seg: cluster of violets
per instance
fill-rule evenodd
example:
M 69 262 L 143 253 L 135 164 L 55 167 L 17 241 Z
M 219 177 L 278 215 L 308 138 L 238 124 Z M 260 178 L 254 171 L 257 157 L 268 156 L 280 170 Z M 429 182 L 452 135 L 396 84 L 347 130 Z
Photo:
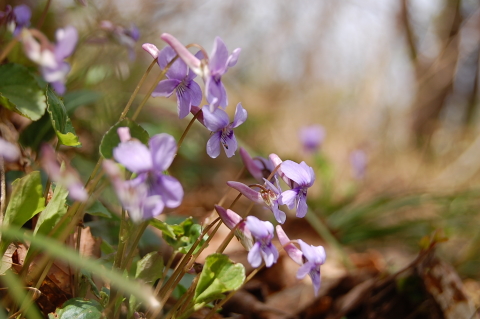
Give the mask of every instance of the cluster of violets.
M 234 118 L 231 122 L 225 110 L 229 102 L 222 78 L 229 68 L 236 65 L 241 50 L 237 48 L 230 54 L 225 44 L 218 36 L 215 40 L 212 53 L 208 55 L 203 48 L 194 55 L 172 35 L 164 33 L 160 38 L 169 45 L 160 50 L 154 45 L 147 43 L 141 47 L 157 61 L 161 70 L 166 70 L 166 79 L 160 81 L 152 94 L 153 97 L 177 95 L 178 118 L 185 118 L 190 112 L 212 133 L 205 148 L 211 158 L 219 157 L 222 146 L 228 158 L 234 156 L 238 146 L 233 130 L 247 120 L 247 112 L 239 102 L 236 106 Z M 176 208 L 181 204 L 184 194 L 183 187 L 177 179 L 165 173 L 175 158 L 177 151 L 177 145 L 174 138 L 167 134 L 159 134 L 150 138 L 148 146 L 131 137 L 128 127 L 122 127 L 117 130 L 121 142 L 113 151 L 114 159 L 132 173 L 133 178 L 126 180 L 126 175 L 113 160 L 104 160 L 103 167 L 110 179 L 120 201 L 132 220 L 136 223 L 156 217 L 166 208 Z M 277 222 L 283 224 L 286 220 L 286 213 L 279 209 L 284 204 L 290 209 L 296 209 L 296 217 L 304 217 L 308 210 L 306 199 L 308 188 L 312 186 L 315 180 L 314 170 L 304 162 L 298 163 L 289 160 L 283 161 L 275 154 L 271 154 L 268 159 L 251 157 L 243 148 L 239 151 L 246 168 L 259 183 L 249 186 L 236 181 L 226 182 L 229 186 L 237 190 L 253 202 L 264 205 L 271 210 Z M 77 30 L 72 25 L 56 31 L 56 44 L 50 42 L 46 36 L 37 29 L 29 29 L 31 12 L 27 6 L 19 6 L 0 13 L 0 22 L 8 25 L 17 39 L 23 43 L 25 55 L 40 66 L 42 76 L 60 94 L 65 93 L 65 81 L 71 66 L 64 60 L 72 54 L 78 40 Z M 268 268 L 278 261 L 279 254 L 277 248 L 273 245 L 274 227 L 272 223 L 250 216 L 243 218 L 232 210 L 216 205 L 216 210 L 227 227 L 233 230 L 248 251 L 248 260 L 252 267 L 259 267 L 263 261 Z M 324 248 L 309 245 L 300 240 L 290 241 L 281 226 L 277 224 L 276 231 L 280 243 L 291 258 L 300 265 L 296 277 L 303 278 L 309 273 L 317 295 L 320 287 L 320 267 L 325 261 L 326 257 Z M 75 200 L 86 201 L 88 196 L 77 174 L 66 164 L 60 165 L 52 148 L 44 145 L 41 150 L 42 166 L 53 181 L 68 187 L 70 197 Z M 130 49 L 130 57 L 134 56 L 133 46 L 140 36 L 134 25 L 130 30 L 116 26 L 108 21 L 103 21 L 100 27 Z M 17 154 L 10 143 L 0 139 L 1 149 L 12 148 L 11 154 Z M 204 92 L 195 80 L 197 76 L 204 81 Z M 284 192 L 280 185 L 280 178 L 289 187 Z M 200 108 L 204 96 L 208 104 Z M 4 160 L 15 160 L 3 155 Z M 295 241 L 301 248 L 295 246 Z
M 0 12 L 0 24 L 4 24 L 13 32 L 13 36 L 22 42 L 25 54 L 31 60 L 39 65 L 42 76 L 46 82 L 50 83 L 54 89 L 59 94 L 65 94 L 65 87 L 66 77 L 70 70 L 70 65 L 64 60 L 72 54 L 78 40 L 78 34 L 76 29 L 72 26 L 68 26 L 63 29 L 56 30 L 56 43 L 51 43 L 45 35 L 37 29 L 29 28 L 32 13 L 29 7 L 25 5 L 19 5 L 14 8 L 7 6 L 5 12 Z
M 224 110 L 228 103 L 226 91 L 220 79 L 229 68 L 235 65 L 239 57 L 240 49 L 235 49 L 231 55 L 222 40 L 217 36 L 211 56 L 207 55 L 203 49 L 193 54 L 175 38 L 169 34 L 162 34 L 161 38 L 169 45 L 160 50 L 154 45 L 147 43 L 142 46 L 157 62 L 161 69 L 166 71 L 166 79 L 159 82 L 152 95 L 168 97 L 176 93 L 179 118 L 184 118 L 191 112 L 211 133 L 206 149 L 209 156 L 216 159 L 223 145 L 227 157 L 233 156 L 238 148 L 233 129 L 247 120 L 247 112 L 238 102 L 232 123 Z M 181 184 L 174 177 L 164 174 L 171 164 L 177 151 L 177 146 L 173 137 L 167 134 L 157 134 L 150 139 L 148 147 L 130 136 L 129 128 L 123 127 L 118 129 L 120 143 L 113 151 L 114 159 L 135 175 L 133 179 L 127 180 L 114 161 L 104 161 L 104 168 L 111 179 L 120 201 L 135 223 L 160 215 L 165 207 L 174 208 L 180 205 L 184 193 Z M 283 224 L 287 214 L 278 208 L 284 204 L 290 209 L 296 209 L 296 217 L 304 217 L 308 210 L 306 199 L 308 188 L 312 186 L 315 180 L 314 170 L 304 162 L 282 161 L 275 153 L 266 158 L 252 158 L 244 149 L 240 149 L 240 154 L 246 167 L 259 184 L 249 186 L 232 180 L 226 183 L 254 202 L 264 205 L 271 210 L 278 223 Z M 263 261 L 268 268 L 278 261 L 279 254 L 277 248 L 273 245 L 274 227 L 272 223 L 250 216 L 243 218 L 232 210 L 216 205 L 216 209 L 226 226 L 233 230 L 248 252 L 248 260 L 252 267 L 259 267 Z M 320 267 L 325 261 L 326 256 L 323 247 L 310 246 L 299 240 L 300 249 L 296 248 L 278 224 L 277 236 L 290 257 L 301 266 L 297 274 L 297 278 L 303 278 L 309 273 L 314 285 L 315 295 L 320 287 Z M 205 83 L 205 97 L 208 104 L 201 108 L 197 107 L 203 99 L 202 89 L 194 80 L 198 75 Z M 288 190 L 282 191 L 279 178 L 287 184 Z
M 238 102 L 232 123 L 224 109 L 228 104 L 227 94 L 221 79 L 228 69 L 236 64 L 241 50 L 237 48 L 230 55 L 224 42 L 218 36 L 215 40 L 213 51 L 209 57 L 202 49 L 194 55 L 172 35 L 164 33 L 160 38 L 170 45 L 160 50 L 154 44 L 146 43 L 141 47 L 156 60 L 161 69 L 168 67 L 165 80 L 160 81 L 152 94 L 153 97 L 163 96 L 168 97 L 175 93 L 177 98 L 177 107 L 179 118 L 184 118 L 190 113 L 197 115 L 198 120 L 212 133 L 206 147 L 208 155 L 213 158 L 218 157 L 223 146 L 227 157 L 233 157 L 238 146 L 233 130 L 247 120 L 247 111 Z M 205 84 L 205 95 L 208 105 L 199 108 L 203 96 L 201 88 L 194 80 L 197 76 L 201 77 Z
M 258 157 L 253 159 L 244 149 L 240 149 L 240 153 L 245 166 L 250 173 L 259 183 L 248 186 L 242 183 L 234 181 L 226 182 L 229 186 L 237 190 L 250 200 L 256 203 L 265 205 L 273 214 L 278 223 L 283 224 L 286 220 L 286 213 L 280 210 L 279 206 L 285 205 L 290 209 L 296 209 L 296 217 L 304 217 L 308 209 L 306 199 L 308 188 L 312 186 L 315 180 L 314 170 L 304 162 L 298 163 L 289 160 L 283 161 L 275 154 L 270 154 L 269 159 Z M 274 225 L 267 221 L 262 221 L 253 216 L 249 216 L 244 219 L 232 210 L 216 206 L 217 211 L 225 225 L 234 231 L 236 236 L 247 250 L 249 250 L 248 261 L 254 267 L 260 266 L 263 260 L 266 266 L 270 267 L 277 261 L 279 254 L 272 242 L 274 235 Z M 325 249 L 321 246 L 316 247 L 307 244 L 300 240 L 296 241 L 302 249 L 298 249 L 286 235 L 281 226 L 277 224 L 276 229 L 277 237 L 287 253 L 294 261 L 301 265 L 297 273 L 297 278 L 304 278 L 307 274 L 311 276 L 316 296 L 320 287 L 320 266 L 324 264 L 326 258 Z M 283 180 L 289 189 L 283 192 L 278 179 Z
M 42 32 L 34 28 L 30 28 L 31 10 L 27 5 L 20 5 L 13 8 L 8 4 L 4 12 L 0 11 L 0 25 L 4 25 L 12 32 L 14 37 L 23 43 L 25 55 L 39 66 L 43 79 L 50 84 L 57 93 L 61 95 L 65 93 L 66 89 L 65 85 L 67 76 L 71 69 L 70 64 L 64 60 L 71 56 L 78 41 L 78 33 L 75 27 L 71 26 L 67 26 L 56 31 L 56 43 L 52 43 Z M 140 36 L 138 28 L 134 25 L 128 29 L 115 25 L 109 21 L 102 21 L 99 28 L 106 31 L 118 42 L 129 50 L 130 59 L 134 60 L 135 56 L 134 47 Z

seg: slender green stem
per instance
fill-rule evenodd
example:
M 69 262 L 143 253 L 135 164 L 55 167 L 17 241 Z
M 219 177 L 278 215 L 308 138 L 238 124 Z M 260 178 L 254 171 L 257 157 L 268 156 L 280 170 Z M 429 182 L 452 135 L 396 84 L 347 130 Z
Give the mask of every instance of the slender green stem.
M 179 140 L 177 146 L 177 154 L 188 132 L 195 121 L 199 116 L 201 114 L 201 110 L 199 110 L 194 116 L 189 123 L 186 128 Z
M 138 230 L 134 239 L 133 243 L 130 247 L 129 253 L 128 253 L 127 257 L 121 265 L 121 270 L 122 270 L 126 269 L 129 264 L 131 263 L 133 256 L 134 253 L 137 248 L 139 242 L 146 229 L 149 224 L 149 221 L 144 221 L 139 225 Z
M 80 274 L 81 270 L 79 268 L 75 268 L 77 269 L 74 269 L 73 280 L 73 291 L 72 295 L 76 298 L 76 292 L 78 291 L 80 280 Z M 81 237 L 83 225 L 77 225 L 77 233 L 75 246 L 75 250 L 80 254 Z
M 177 254 L 177 251 L 173 251 L 173 252 L 165 266 L 164 273 L 163 271 L 162 277 L 158 282 L 155 288 L 154 294 L 155 296 L 158 295 L 159 292 L 167 275 L 168 271 L 170 268 Z
M 313 212 L 309 210 L 305 217 L 310 224 L 325 241 L 339 253 L 342 258 L 342 262 L 349 272 L 355 268 L 346 252 L 344 251 L 343 247 L 333 235 L 328 228 L 317 215 Z
M 128 239 L 128 232 L 126 228 L 126 213 L 125 209 L 122 208 L 119 232 L 119 240 L 116 254 L 114 259 L 113 268 L 120 268 L 121 266 L 121 262 L 124 256 L 123 254 L 126 243 Z
M 220 218 L 216 218 L 212 223 L 207 226 L 199 237 L 192 246 L 188 252 L 184 256 L 180 262 L 177 266 L 174 272 L 167 282 L 166 282 L 164 287 L 162 287 L 159 293 L 159 295 L 164 295 L 167 290 L 169 290 L 169 289 L 176 277 L 184 277 L 183 276 L 183 274 L 180 276 L 181 272 L 185 272 L 185 267 L 193 253 L 203 238 L 207 233 L 216 223 L 220 221 Z
M 3 221 L 5 213 L 6 207 L 6 179 L 4 161 L 2 156 L 0 156 L 0 226 L 3 225 Z
M 142 77 L 133 93 L 130 98 L 122 113 L 121 113 L 119 121 L 120 121 L 125 118 L 139 90 L 140 89 L 151 70 L 157 62 L 157 59 L 154 59 L 151 63 Z
M 205 242 L 204 243 L 195 254 L 194 254 L 185 267 L 186 270 L 190 269 L 193 265 L 198 256 L 202 253 L 205 248 L 208 247 L 209 242 L 212 240 L 214 235 L 222 224 L 221 222 L 219 223 L 218 223 L 209 235 Z
M 181 279 L 185 273 L 185 265 L 187 264 L 196 248 L 207 233 L 216 223 L 220 221 L 220 218 L 217 218 L 209 224 L 203 231 L 202 233 L 192 246 L 189 251 L 185 254 L 181 260 L 177 265 L 173 273 L 160 290 L 158 295 L 162 297 L 161 306 L 155 310 L 155 311 L 150 318 L 155 318 L 161 311 L 165 301 L 167 300 L 174 288 L 178 283 Z
M 54 260 L 50 259 L 47 264 L 47 265 L 43 270 L 35 286 L 36 289 L 39 289 L 41 286 L 47 275 L 49 270 L 53 263 L 53 261 Z
M 180 314 L 182 313 L 189 304 L 190 303 L 190 299 L 193 295 L 195 291 L 195 288 L 197 284 L 199 279 L 199 275 L 197 275 L 194 279 L 192 283 L 186 292 L 177 301 L 174 305 L 165 316 L 164 319 L 169 319 L 173 317 L 174 315 L 178 315 L 177 310 L 179 310 Z M 178 309 L 181 307 L 183 309 Z
M 51 5 L 51 0 L 47 0 L 47 2 L 45 6 L 41 16 L 37 24 L 37 29 L 40 29 L 42 26 L 44 22 L 49 9 L 50 3 Z
M 206 241 L 193 256 L 185 268 L 190 269 L 195 261 L 196 259 L 207 246 L 210 241 L 214 236 L 220 227 L 222 223 L 219 223 L 212 231 Z M 242 195 L 241 192 L 235 199 L 229 207 L 230 210 L 239 199 Z M 229 241 L 234 237 L 232 236 Z
M 51 180 L 49 176 L 47 176 L 47 179 L 44 194 L 44 198 L 45 206 L 47 205 L 48 201 L 48 196 L 50 189 L 52 180 L 51 182 Z M 57 152 L 61 144 L 58 140 L 57 143 L 55 147 L 55 153 Z
M 16 37 L 9 42 L 1 53 L 0 56 L 0 63 L 4 62 L 3 61 L 14 47 L 18 42 L 19 41 Z
M 25 293 L 24 284 L 20 276 L 16 275 L 8 269 L 2 276 L 0 276 L 3 286 L 8 287 L 8 294 L 12 300 L 12 302 L 16 304 L 10 307 L 10 314 L 16 314 L 16 309 L 21 305 L 20 311 L 25 313 L 23 317 L 27 318 L 38 319 L 42 318 L 38 311 L 38 309 L 35 304 L 31 303 L 32 299 L 29 293 Z M 3 317 L 5 318 L 5 314 Z M 13 317 L 16 318 L 17 316 Z
M 150 97 L 152 93 L 155 89 L 158 84 L 163 78 L 170 67 L 176 60 L 179 57 L 177 56 L 171 61 L 167 64 L 167 65 L 161 72 L 155 80 L 153 84 L 147 93 L 144 97 L 140 104 L 137 108 L 133 116 L 132 115 L 132 120 L 136 119 L 143 108 L 147 101 Z

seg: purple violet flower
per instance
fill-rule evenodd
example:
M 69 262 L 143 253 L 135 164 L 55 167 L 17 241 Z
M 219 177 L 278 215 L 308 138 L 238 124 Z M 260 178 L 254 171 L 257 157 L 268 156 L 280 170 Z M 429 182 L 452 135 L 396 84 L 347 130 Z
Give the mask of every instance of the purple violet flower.
M 61 167 L 56 158 L 55 150 L 48 144 L 44 144 L 41 148 L 41 164 L 43 168 L 52 181 L 61 184 L 67 188 L 69 192 L 69 197 L 74 200 L 84 202 L 88 199 L 88 195 L 84 188 L 82 183 L 76 171 L 65 163 Z
M 296 206 L 296 216 L 301 218 L 305 216 L 308 208 L 306 203 L 307 189 L 313 185 L 315 179 L 315 174 L 312 168 L 310 167 L 303 161 L 299 164 L 289 160 L 282 162 L 280 169 L 282 173 L 291 181 L 289 185 L 291 189 L 283 192 L 280 197 L 280 203 L 285 204 L 291 209 Z
M 278 252 L 276 248 L 271 241 L 274 236 L 274 229 L 271 223 L 266 221 L 262 221 L 257 218 L 253 216 L 248 216 L 246 219 L 246 223 L 247 227 L 252 234 L 256 241 L 253 246 L 248 255 L 248 260 L 252 267 L 256 268 L 260 266 L 262 262 L 262 258 L 264 260 L 266 267 L 270 267 L 277 262 L 278 256 Z
M 28 30 L 24 29 L 22 33 L 22 40 L 26 55 L 33 61 L 40 65 L 43 78 L 50 83 L 57 93 L 61 95 L 65 93 L 65 85 L 66 77 L 70 70 L 70 65 L 63 60 L 72 54 L 78 39 L 78 34 L 76 29 L 72 26 L 67 26 L 66 28 L 57 30 L 56 34 L 57 44 L 55 45 L 50 43 L 43 33 L 37 30 Z M 40 40 L 40 43 L 34 38 L 35 37 Z
M 240 148 L 239 151 L 243 162 L 246 168 L 255 179 L 261 183 L 264 178 L 268 178 L 273 170 L 275 168 L 270 160 L 262 157 L 258 157 L 252 158 L 244 148 Z
M 272 183 L 265 179 L 264 178 L 265 186 L 261 185 L 254 185 L 260 188 L 260 191 L 256 191 L 250 187 L 242 183 L 233 181 L 228 181 L 227 184 L 241 193 L 249 199 L 257 203 L 266 204 L 268 208 L 272 211 L 277 221 L 282 224 L 286 221 L 286 214 L 279 209 L 280 201 L 281 189 L 277 179 L 275 178 L 276 182 L 276 186 Z
M 367 157 L 366 153 L 362 150 L 358 149 L 353 151 L 350 155 L 350 161 L 353 172 L 354 178 L 358 180 L 362 180 L 365 176 L 366 169 L 367 163 Z
M 30 26 L 31 13 L 31 9 L 26 5 L 20 5 L 13 8 L 7 4 L 5 12 L 0 11 L 0 24 L 6 24 L 7 28 L 13 32 L 13 36 L 15 37 L 19 35 L 22 29 L 22 28 Z
M 192 105 L 197 106 L 201 103 L 202 97 L 202 92 L 200 87 L 194 80 L 196 74 L 189 69 L 183 60 L 177 59 L 170 67 L 166 74 L 167 79 L 160 81 L 152 94 L 153 97 L 163 96 L 170 97 L 175 90 L 177 98 L 177 107 L 179 118 L 183 118 L 187 116 L 191 110 Z M 158 63 L 161 69 L 164 69 L 176 56 L 175 51 L 170 47 L 166 47 L 160 51 L 152 44 L 147 43 L 141 46 L 146 51 L 154 58 L 158 58 Z
M 316 152 L 321 146 L 325 138 L 326 133 L 324 128 L 320 125 L 314 125 L 310 126 L 307 126 L 300 129 L 299 134 L 300 140 L 302 144 L 304 149 L 308 152 Z
M 121 170 L 119 169 L 118 164 L 111 160 L 103 160 L 103 168 L 109 177 L 123 208 L 128 211 L 129 215 L 134 222 L 139 224 L 143 219 L 143 210 L 144 204 L 148 205 L 144 199 L 147 198 L 148 193 L 148 189 L 146 184 L 135 185 L 129 181 L 125 180 Z
M 215 208 L 220 217 L 225 225 L 231 230 L 235 228 L 235 235 L 246 249 L 250 251 L 253 245 L 253 238 L 251 233 L 247 227 L 246 228 L 246 223 L 244 219 L 233 211 L 229 209 L 226 209 L 220 206 L 216 205 L 215 204 Z
M 149 147 L 136 140 L 123 141 L 114 149 L 113 154 L 115 159 L 130 171 L 137 174 L 135 178 L 129 181 L 132 187 L 139 187 L 146 184 L 147 191 L 140 200 L 143 206 L 140 218 L 144 220 L 152 218 L 162 213 L 164 207 L 174 208 L 180 205 L 184 194 L 183 189 L 178 180 L 171 176 L 163 174 L 163 171 L 167 170 L 174 158 L 177 150 L 177 146 L 174 138 L 167 134 L 158 134 L 150 138 Z M 125 140 L 125 132 L 122 132 L 123 138 Z
M 277 225 L 276 229 L 279 240 L 287 253 L 297 264 L 301 265 L 296 275 L 298 279 L 303 279 L 308 274 L 311 278 L 314 288 L 315 297 L 317 296 L 321 285 L 321 277 L 320 266 L 324 264 L 326 260 L 326 254 L 323 246 L 317 246 L 309 245 L 299 239 L 296 241 L 300 244 L 301 251 L 294 245 L 286 235 L 281 226 Z
M 202 53 L 198 58 L 190 53 L 187 48 L 180 43 L 177 39 L 168 33 L 164 33 L 160 37 L 173 48 L 178 55 L 197 75 L 201 76 L 205 83 L 205 95 L 210 107 L 211 113 L 220 106 L 225 108 L 228 104 L 228 100 L 225 88 L 221 80 L 222 75 L 226 73 L 229 68 L 236 65 L 241 49 L 237 47 L 230 56 L 225 44 L 221 38 L 216 37 L 213 50 L 210 57 L 204 57 Z
M 244 123 L 247 118 L 247 111 L 242 107 L 241 103 L 238 103 L 235 111 L 234 121 L 230 123 L 227 113 L 219 108 L 212 112 L 206 107 L 202 108 L 202 112 L 203 114 L 205 127 L 213 133 L 207 143 L 207 152 L 210 157 L 215 158 L 220 154 L 220 145 L 222 145 L 228 158 L 234 155 L 237 148 L 237 142 L 234 134 L 233 129 Z
M 5 161 L 10 162 L 14 162 L 18 160 L 20 156 L 20 151 L 17 145 L 11 143 L 0 137 L 0 158 L 3 158 Z

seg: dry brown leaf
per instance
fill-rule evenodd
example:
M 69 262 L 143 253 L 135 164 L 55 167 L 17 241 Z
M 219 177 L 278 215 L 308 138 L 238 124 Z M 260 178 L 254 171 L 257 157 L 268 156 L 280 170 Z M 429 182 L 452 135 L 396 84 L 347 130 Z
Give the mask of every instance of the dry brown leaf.
M 423 280 L 427 291 L 430 293 L 442 310 L 446 319 L 476 319 L 480 318 L 473 302 L 465 292 L 463 285 L 456 271 L 451 266 L 432 255 L 426 258 L 419 266 L 419 274 Z

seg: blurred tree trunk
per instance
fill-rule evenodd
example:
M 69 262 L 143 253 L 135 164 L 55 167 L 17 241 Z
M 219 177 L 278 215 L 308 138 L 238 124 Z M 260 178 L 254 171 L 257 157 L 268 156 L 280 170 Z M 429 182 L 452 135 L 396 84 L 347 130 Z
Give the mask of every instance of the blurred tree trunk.
M 476 109 L 478 102 L 478 95 L 479 75 L 479 71 L 480 56 L 479 58 L 480 50 L 478 46 L 474 53 L 476 55 L 475 66 L 474 64 L 475 70 L 475 75 L 474 80 L 473 87 L 468 98 L 468 102 L 467 107 L 465 114 L 465 122 L 464 120 L 465 125 L 470 126 L 472 125 L 476 114 Z
M 461 0 L 447 0 L 441 17 L 438 21 L 437 30 L 442 49 L 436 59 L 427 61 L 423 58 L 418 50 L 415 40 L 407 9 L 407 0 L 402 0 L 402 24 L 405 30 L 413 64 L 415 69 L 417 88 L 417 93 L 412 108 L 411 129 L 417 143 L 421 144 L 428 143 L 437 126 L 441 112 L 445 106 L 445 102 L 452 90 L 459 54 L 459 42 L 460 38 L 459 33 L 463 19 L 460 10 Z

